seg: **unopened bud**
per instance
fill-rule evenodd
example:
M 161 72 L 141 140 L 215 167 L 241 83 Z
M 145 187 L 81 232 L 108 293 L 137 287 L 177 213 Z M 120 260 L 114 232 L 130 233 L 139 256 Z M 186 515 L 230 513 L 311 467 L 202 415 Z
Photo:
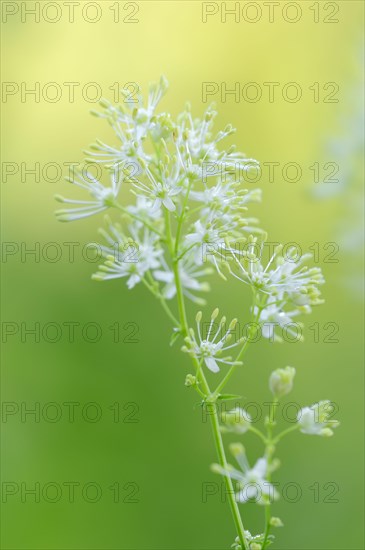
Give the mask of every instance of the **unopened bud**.
M 185 386 L 189 387 L 191 386 L 195 386 L 197 382 L 197 380 L 195 376 L 191 374 L 188 374 L 186 377 L 185 382 Z
M 283 527 L 284 525 L 280 518 L 278 517 L 272 517 L 270 520 L 270 525 L 274 527 Z
M 269 380 L 269 384 L 270 390 L 275 397 L 280 398 L 287 394 L 292 390 L 293 386 L 293 382 L 296 371 L 293 367 L 288 366 L 282 369 L 277 369 L 272 372 Z

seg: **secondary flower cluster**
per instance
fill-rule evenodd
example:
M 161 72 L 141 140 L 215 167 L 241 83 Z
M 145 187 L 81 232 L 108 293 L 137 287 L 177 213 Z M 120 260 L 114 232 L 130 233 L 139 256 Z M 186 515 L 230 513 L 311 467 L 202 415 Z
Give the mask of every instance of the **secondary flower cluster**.
M 320 268 L 308 268 L 306 262 L 312 258 L 311 254 L 298 255 L 294 247 L 283 253 L 283 245 L 278 245 L 265 266 L 262 261 L 264 243 L 258 243 L 255 237 L 250 236 L 243 252 L 239 252 L 232 248 L 225 250 L 225 257 L 232 260 L 226 263 L 232 276 L 251 287 L 259 299 L 259 304 L 254 307 L 254 312 L 262 328 L 262 335 L 272 340 L 281 341 L 282 339 L 278 330 L 284 327 L 293 337 L 297 336 L 291 327 L 294 318 L 303 313 L 311 313 L 311 307 L 323 303 L 318 286 L 325 282 Z
M 279 495 L 270 481 L 271 475 L 279 466 L 279 461 L 272 458 L 276 443 L 281 439 L 280 434 L 277 439 L 272 437 L 268 438 L 261 434 L 261 438 L 267 443 L 264 456 L 259 458 L 253 467 L 249 465 L 243 445 L 239 443 L 231 444 L 230 450 L 238 464 L 239 469 L 229 465 L 225 468 L 217 464 L 212 464 L 212 470 L 217 473 L 228 476 L 237 482 L 238 488 L 236 495 L 236 501 L 242 503 L 253 501 L 258 504 L 267 505 L 278 499 Z M 298 430 L 305 434 L 316 435 L 327 437 L 333 435 L 333 429 L 339 425 L 338 421 L 332 418 L 334 411 L 334 405 L 326 399 L 309 407 L 304 407 L 298 412 L 297 421 L 287 432 Z M 251 416 L 244 408 L 236 407 L 235 408 L 221 413 L 221 431 L 241 435 L 250 431 L 259 432 L 253 427 Z M 269 380 L 269 388 L 276 402 L 289 393 L 293 388 L 293 383 L 296 371 L 294 367 L 287 367 L 277 369 L 271 373 Z M 275 426 L 274 417 L 268 417 L 266 423 L 271 427 Z M 261 542 L 257 538 L 256 545 Z

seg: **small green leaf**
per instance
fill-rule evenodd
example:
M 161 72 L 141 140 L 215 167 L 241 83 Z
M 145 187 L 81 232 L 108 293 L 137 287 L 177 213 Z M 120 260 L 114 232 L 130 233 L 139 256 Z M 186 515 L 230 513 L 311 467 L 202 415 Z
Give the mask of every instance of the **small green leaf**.
M 173 346 L 176 341 L 182 333 L 181 330 L 181 329 L 176 328 L 171 336 L 170 341 L 170 346 Z
M 232 394 L 220 394 L 217 399 L 217 400 L 222 401 L 226 401 L 230 400 L 241 399 L 242 397 L 243 396 Z

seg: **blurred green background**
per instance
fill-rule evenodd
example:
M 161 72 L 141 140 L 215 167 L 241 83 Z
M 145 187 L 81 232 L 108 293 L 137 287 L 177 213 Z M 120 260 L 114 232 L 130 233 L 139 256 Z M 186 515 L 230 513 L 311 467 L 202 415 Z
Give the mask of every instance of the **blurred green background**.
M 100 20 L 91 24 L 80 16 L 87 2 L 79 2 L 72 24 L 64 2 L 54 2 L 62 11 L 47 7 L 46 18 L 62 17 L 54 23 L 28 16 L 21 21 L 21 3 L 32 9 L 34 2 L 1 2 L 8 15 L 2 25 L 2 79 L 28 88 L 56 81 L 62 88 L 62 98 L 54 103 L 17 93 L 3 96 L 3 163 L 16 163 L 20 171 L 3 179 L 3 291 L 2 298 L 3 346 L 2 379 L 3 416 L 2 483 L 2 547 L 8 549 L 128 549 L 219 550 L 229 547 L 235 536 L 228 507 L 219 490 L 219 478 L 208 469 L 216 457 L 208 423 L 204 422 L 195 395 L 183 386 L 190 363 L 177 346 L 169 348 L 170 322 L 142 287 L 128 292 L 123 281 L 98 284 L 89 279 L 96 265 L 81 255 L 83 245 L 97 238 L 95 218 L 67 225 L 55 222 L 55 192 L 70 196 L 68 184 L 50 172 L 47 177 L 21 176 L 21 162 L 26 169 L 36 164 L 82 162 L 82 150 L 97 137 L 116 144 L 111 129 L 87 113 L 94 106 L 79 93 L 85 83 L 98 82 L 106 98 L 113 99 L 113 83 L 139 82 L 143 90 L 164 73 L 171 84 L 161 108 L 176 114 L 189 99 L 197 116 L 205 109 L 201 96 L 202 82 L 228 83 L 260 83 L 264 95 L 256 103 L 215 95 L 218 111 L 217 126 L 231 122 L 238 128 L 234 141 L 246 154 L 263 162 L 281 163 L 272 183 L 264 169 L 258 186 L 264 188 L 263 203 L 253 209 L 273 241 L 296 241 L 304 250 L 319 242 L 319 257 L 327 282 L 324 291 L 326 303 L 307 318 L 304 344 L 258 342 L 250 347 L 245 366 L 228 388 L 243 395 L 242 403 L 268 401 L 267 378 L 272 369 L 290 364 L 297 368 L 296 386 L 290 399 L 304 406 L 326 397 L 338 403 L 341 425 L 332 440 L 296 435 L 284 441 L 279 452 L 283 465 L 276 475 L 281 489 L 289 480 L 301 488 L 302 496 L 293 504 L 291 491 L 275 505 L 275 515 L 281 516 L 286 528 L 277 532 L 276 549 L 362 549 L 363 497 L 363 332 L 362 257 L 361 250 L 362 206 L 362 111 L 362 2 L 299 2 L 301 17 L 295 24 L 284 20 L 295 16 L 281 1 L 272 23 L 262 1 L 262 18 L 254 24 L 228 16 L 225 24 L 221 20 L 221 3 L 212 3 L 218 13 L 202 23 L 202 2 L 154 1 L 132 3 L 99 1 Z M 247 320 L 249 296 L 242 286 L 217 280 L 206 314 L 218 304 L 227 316 Z M 253 505 L 243 506 L 244 523 L 254 533 L 263 531 L 263 510 Z M 331 171 L 328 162 L 338 163 L 340 184 L 314 182 L 312 165 L 319 162 L 321 179 Z M 285 180 L 280 169 L 289 161 L 300 164 L 303 176 L 296 184 Z M 296 81 L 304 92 L 296 104 L 282 100 L 282 86 Z M 339 243 L 338 263 L 324 262 L 327 242 Z M 263 450 L 249 434 L 245 442 L 252 463 Z M 38 344 L 20 324 L 49 329 Z M 332 89 L 323 87 L 330 81 L 339 86 L 336 103 L 323 102 Z M 264 82 L 279 82 L 274 102 L 270 103 Z M 331 330 L 325 323 L 338 324 L 337 343 L 324 342 Z M 97 323 L 102 334 L 95 344 L 82 338 L 82 328 L 89 340 L 95 337 L 90 323 Z M 59 261 L 49 261 L 55 250 L 46 246 L 57 242 L 63 251 Z M 126 323 L 138 324 L 137 343 L 123 341 L 134 328 Z M 76 82 L 74 103 L 69 101 L 66 82 Z M 70 262 L 66 243 L 77 242 L 74 262 Z M 70 342 L 66 323 L 76 322 L 74 342 Z M 25 493 L 39 482 L 40 499 Z M 321 330 L 316 344 L 310 326 L 317 322 Z M 120 325 L 120 342 L 114 343 L 112 326 Z M 68 482 L 76 482 L 74 502 L 70 502 Z M 39 245 L 40 257 L 20 253 Z M 74 422 L 69 421 L 69 402 L 76 402 Z M 39 417 L 25 414 L 25 408 L 40 407 Z M 137 23 L 122 21 L 138 8 Z M 312 85 L 319 82 L 319 102 L 314 101 Z M 202 482 L 214 493 L 204 500 Z M 89 20 L 99 15 L 91 6 L 86 13 Z M 113 22 L 118 7 L 120 22 Z M 189 307 L 190 318 L 197 308 Z M 317 499 L 313 487 L 320 488 Z

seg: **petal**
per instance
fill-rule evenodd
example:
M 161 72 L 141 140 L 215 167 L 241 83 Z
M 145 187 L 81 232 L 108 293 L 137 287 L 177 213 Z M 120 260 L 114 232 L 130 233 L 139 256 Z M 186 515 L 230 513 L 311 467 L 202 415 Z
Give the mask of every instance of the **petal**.
M 154 202 L 150 211 L 152 213 L 153 213 L 157 212 L 161 205 L 161 199 L 157 198 L 156 198 Z
M 265 458 L 261 458 L 259 459 L 258 459 L 253 469 L 254 472 L 257 477 L 262 478 L 264 478 L 266 474 L 267 468 L 267 462 Z
M 219 368 L 217 364 L 215 359 L 212 357 L 208 357 L 206 358 L 205 359 L 205 363 L 208 369 L 215 373 L 219 372 L 220 369 Z
M 246 489 L 243 489 L 237 493 L 236 494 L 236 501 L 240 503 L 244 503 L 248 501 L 247 493 Z
M 139 283 L 141 279 L 139 275 L 135 274 L 134 274 L 128 279 L 127 284 L 128 289 L 132 289 L 135 285 Z
M 245 483 L 245 478 L 242 473 L 235 469 L 234 468 L 230 469 L 230 467 L 226 468 L 224 468 L 216 463 L 215 468 L 215 472 L 220 474 L 220 475 L 228 477 L 237 481 L 241 483 Z
M 168 271 L 168 272 L 160 270 L 157 270 L 153 272 L 153 276 L 154 276 L 156 280 L 163 282 L 170 283 L 173 281 L 174 277 L 173 273 Z
M 172 299 L 176 294 L 176 287 L 174 283 L 171 283 L 166 286 L 164 290 L 164 295 L 167 300 Z
M 167 197 L 162 200 L 163 204 L 170 212 L 175 211 L 176 207 L 172 200 L 168 197 Z

